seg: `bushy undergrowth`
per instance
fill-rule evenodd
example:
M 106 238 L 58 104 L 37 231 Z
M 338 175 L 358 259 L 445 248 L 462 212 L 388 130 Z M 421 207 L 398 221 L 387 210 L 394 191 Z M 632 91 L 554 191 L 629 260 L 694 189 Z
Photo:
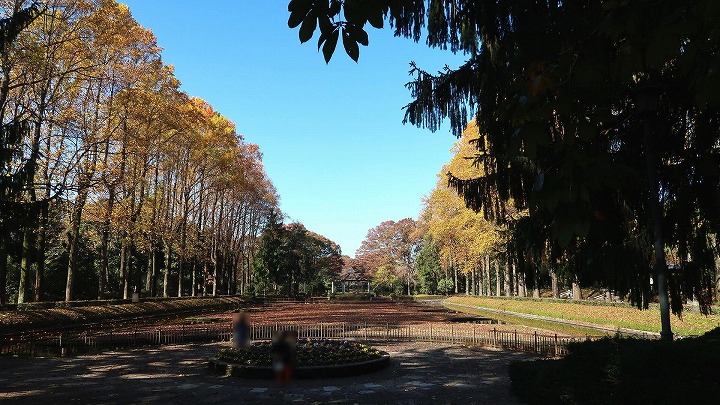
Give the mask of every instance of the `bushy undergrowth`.
M 308 366 L 335 365 L 353 363 L 380 358 L 383 353 L 370 346 L 355 342 L 349 341 L 323 340 L 313 340 L 307 339 L 298 341 L 297 348 L 297 367 Z M 217 358 L 226 362 L 249 366 L 270 366 L 272 362 L 272 344 L 268 340 L 254 343 L 246 348 L 229 348 L 223 349 L 217 354 Z
M 700 337 L 670 342 L 630 339 L 607 338 L 597 341 L 574 344 L 569 347 L 569 354 L 563 359 L 513 363 L 510 368 L 513 390 L 523 400 L 531 404 L 715 404 L 720 396 L 720 380 L 716 377 L 720 366 L 720 327 Z

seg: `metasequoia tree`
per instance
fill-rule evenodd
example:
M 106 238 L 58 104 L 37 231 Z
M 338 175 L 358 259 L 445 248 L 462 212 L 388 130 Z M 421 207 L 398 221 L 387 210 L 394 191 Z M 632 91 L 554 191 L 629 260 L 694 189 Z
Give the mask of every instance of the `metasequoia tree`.
M 128 297 L 131 290 L 148 294 L 204 294 L 206 285 L 216 294 L 242 292 L 251 276 L 250 264 L 268 213 L 276 209 L 278 197 L 263 168 L 258 146 L 245 143 L 231 122 L 205 102 L 182 93 L 172 68 L 163 63 L 153 33 L 137 24 L 127 7 L 112 0 L 47 0 L 42 7 L 21 0 L 1 2 L 2 26 L 0 117 L 2 121 L 2 207 L 0 245 L 0 302 L 6 302 L 8 288 L 20 303 L 32 299 L 57 298 Z M 12 265 L 8 283 L 8 262 Z
M 490 218 L 502 220 L 506 205 L 496 201 L 512 201 L 517 210 L 527 209 L 530 217 L 547 224 L 554 257 L 565 259 L 576 275 L 608 281 L 619 291 L 627 291 L 652 274 L 658 290 L 663 339 L 672 339 L 668 313 L 681 311 L 683 297 L 697 298 L 704 313 L 709 310 L 718 246 L 711 243 L 720 228 L 720 214 L 716 202 L 720 192 L 720 136 L 716 123 L 720 115 L 720 78 L 717 74 L 720 6 L 715 0 L 673 1 L 604 1 L 572 2 L 525 0 L 512 2 L 415 0 L 399 1 L 319 1 L 292 0 L 289 5 L 291 27 L 300 26 L 300 41 L 308 41 L 317 29 L 326 61 L 332 54 L 340 34 L 349 57 L 358 60 L 358 44 L 368 44 L 367 25 L 381 28 L 387 19 L 397 35 L 420 40 L 423 27 L 427 29 L 427 45 L 467 54 L 467 63 L 432 75 L 413 65 L 414 81 L 408 85 L 414 99 L 406 108 L 405 121 L 435 130 L 446 117 L 457 134 L 467 125 L 468 116 L 474 115 L 484 141 L 477 144 L 485 176 L 473 179 L 450 179 L 471 208 L 482 211 Z M 644 257 L 644 265 L 605 262 L 586 270 L 595 255 L 610 256 L 637 249 L 631 257 Z M 682 273 L 668 275 L 665 250 L 677 249 Z M 637 235 L 649 235 L 650 247 L 633 244 Z

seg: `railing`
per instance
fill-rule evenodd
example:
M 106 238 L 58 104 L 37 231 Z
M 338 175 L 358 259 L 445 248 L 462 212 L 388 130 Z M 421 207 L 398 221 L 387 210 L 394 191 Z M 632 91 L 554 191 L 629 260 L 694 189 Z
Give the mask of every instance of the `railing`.
M 567 354 L 567 344 L 591 339 L 591 337 L 580 338 L 536 333 L 520 332 L 516 330 L 491 329 L 471 324 L 444 324 L 426 323 L 413 325 L 323 323 L 319 324 L 293 324 L 251 325 L 249 337 L 253 340 L 270 340 L 279 330 L 296 330 L 300 339 L 346 339 L 380 341 L 419 341 L 488 346 L 549 356 L 561 356 Z M 230 341 L 231 337 L 231 324 L 192 325 L 154 329 L 149 328 L 111 332 L 85 333 L 70 337 L 57 336 L 50 338 L 13 342 L 0 342 L 0 354 L 40 356 L 47 355 L 66 355 L 142 346 Z

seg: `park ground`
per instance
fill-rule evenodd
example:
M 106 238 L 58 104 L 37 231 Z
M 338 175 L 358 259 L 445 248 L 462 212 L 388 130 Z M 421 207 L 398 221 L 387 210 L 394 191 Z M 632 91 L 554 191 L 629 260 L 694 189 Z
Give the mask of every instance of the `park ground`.
M 537 358 L 531 355 L 491 349 L 444 344 L 412 342 L 371 342 L 377 347 L 391 354 L 391 365 L 386 369 L 375 373 L 354 377 L 295 381 L 287 385 L 279 385 L 271 381 L 246 379 L 214 375 L 208 369 L 207 360 L 228 342 L 221 343 L 168 346 L 116 351 L 75 357 L 43 358 L 0 357 L 0 402 L 17 403 L 88 403 L 111 404 L 146 403 L 200 404 L 205 403 L 285 403 L 436 404 L 470 404 L 519 403 L 511 393 L 508 367 L 511 362 Z M 411 303 L 388 303 L 348 302 L 344 303 L 288 303 L 248 308 L 251 319 L 255 324 L 328 322 L 413 324 L 427 322 L 455 322 L 464 315 L 440 307 Z M 230 321 L 230 313 L 208 315 L 208 321 Z

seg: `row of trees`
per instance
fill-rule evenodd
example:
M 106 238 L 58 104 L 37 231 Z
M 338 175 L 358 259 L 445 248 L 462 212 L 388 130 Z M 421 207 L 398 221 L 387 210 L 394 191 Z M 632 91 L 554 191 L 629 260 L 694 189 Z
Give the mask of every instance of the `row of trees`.
M 110 297 L 127 297 L 134 291 L 154 296 L 213 294 L 243 292 L 251 282 L 256 239 L 279 202 L 275 190 L 264 171 L 258 146 L 244 142 L 232 123 L 204 101 L 181 92 L 171 66 L 164 64 L 153 33 L 137 24 L 127 7 L 112 0 L 49 0 L 40 5 L 19 0 L 0 2 L 2 45 L 0 49 L 0 119 L 2 123 L 0 246 L 0 304 L 11 298 L 20 303 L 32 300 Z
M 461 196 L 447 184 L 447 173 L 452 173 L 456 176 L 468 177 L 477 175 L 480 169 L 471 163 L 474 152 L 473 140 L 477 138 L 477 126 L 470 124 L 453 148 L 454 156 L 438 175 L 438 184 L 424 200 L 424 207 L 417 220 L 408 218 L 397 221 L 386 221 L 369 231 L 352 264 L 373 279 L 376 288 L 382 291 L 440 294 L 465 292 L 467 294 L 521 296 L 527 295 L 525 275 L 519 272 L 512 253 L 508 251 L 511 236 L 508 227 L 487 220 L 482 213 L 467 208 Z M 539 295 L 540 283 L 534 283 L 534 294 Z

